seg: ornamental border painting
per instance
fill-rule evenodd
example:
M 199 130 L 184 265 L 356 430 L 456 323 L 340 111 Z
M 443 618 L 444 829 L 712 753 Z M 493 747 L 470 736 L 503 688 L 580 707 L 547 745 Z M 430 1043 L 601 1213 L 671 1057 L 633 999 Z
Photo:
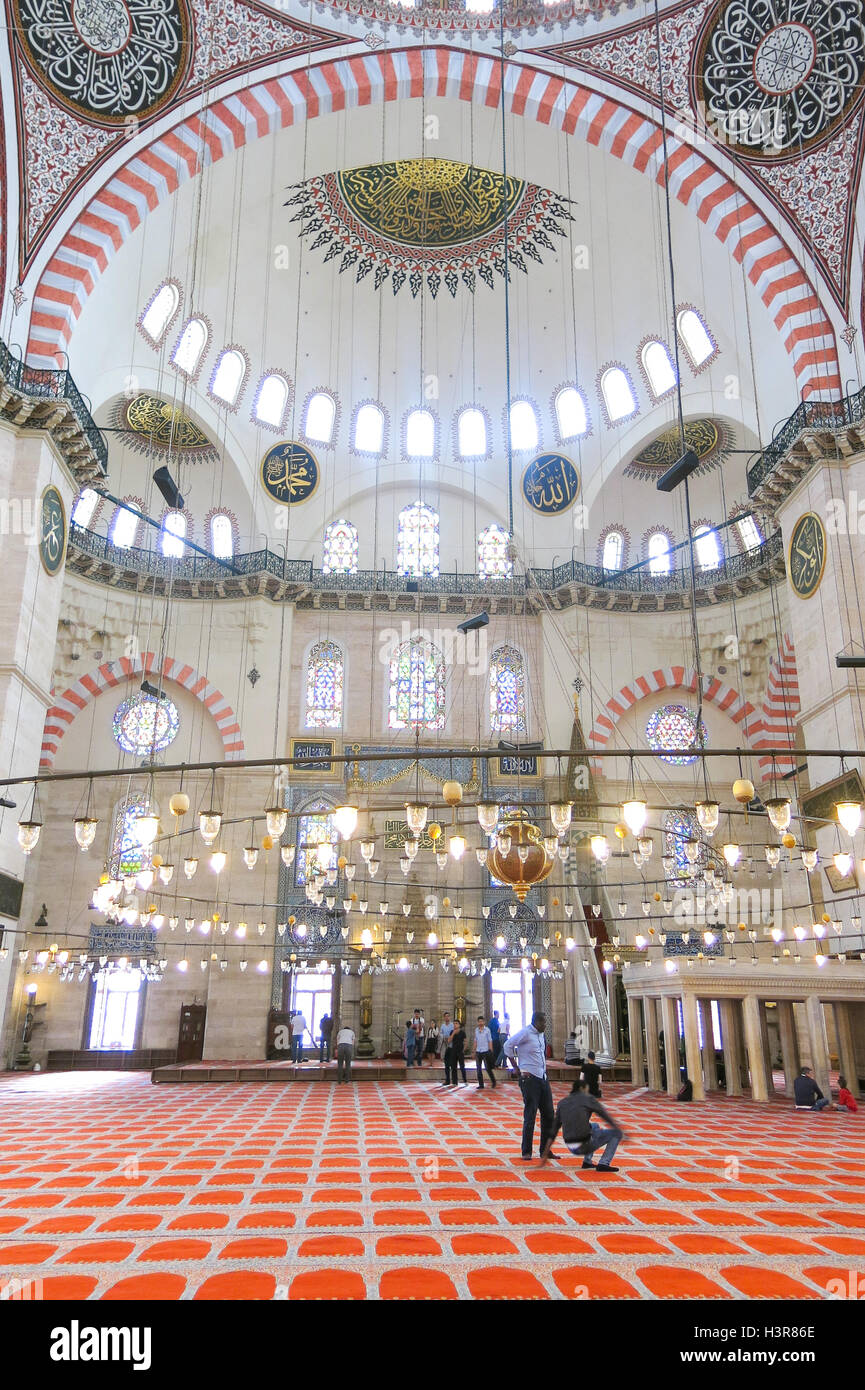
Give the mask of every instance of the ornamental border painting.
M 380 290 L 388 280 L 395 296 L 407 281 L 413 298 L 426 288 L 434 299 L 442 284 L 454 298 L 461 283 L 473 294 L 478 278 L 492 290 L 496 275 L 505 276 L 505 224 L 507 220 L 508 266 L 528 274 L 527 259 L 542 265 L 541 250 L 555 251 L 554 237 L 565 238 L 565 224 L 574 220 L 566 198 L 523 180 L 453 160 L 432 157 L 390 161 L 322 175 L 291 186 L 286 206 L 297 208 L 290 220 L 300 224 L 299 235 L 311 239 L 311 250 L 325 249 L 324 263 L 337 259 L 340 274 L 353 267 L 357 284 L 372 273 L 374 289 Z
M 35 79 L 67 110 L 96 124 L 111 127 L 128 127 L 129 121 L 148 118 L 170 102 L 188 73 L 193 57 L 193 27 L 187 0 L 12 0 L 16 31 L 22 56 Z

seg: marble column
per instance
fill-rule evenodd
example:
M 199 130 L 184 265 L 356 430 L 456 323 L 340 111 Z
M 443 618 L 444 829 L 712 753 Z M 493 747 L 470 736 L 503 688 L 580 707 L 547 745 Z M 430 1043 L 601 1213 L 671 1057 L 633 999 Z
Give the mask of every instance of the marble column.
M 736 1013 L 740 1002 L 736 999 L 726 998 L 719 1001 L 726 1088 L 727 1096 L 742 1096 L 742 1089 L 739 1037 Z
M 647 1059 L 648 1085 L 651 1091 L 660 1091 L 662 1087 L 659 1038 L 658 1011 L 658 1000 L 647 996 L 643 1000 L 645 1016 L 645 1028 Z
M 851 1013 L 852 1004 L 845 1002 L 839 1002 L 834 1005 L 835 1022 L 838 1041 L 840 1071 L 847 1081 L 848 1088 L 855 1098 L 861 1094 L 858 1081 Z
M 702 1023 L 703 1043 L 702 1050 L 703 1060 L 704 1082 L 707 1091 L 716 1091 L 718 1087 L 718 1078 L 712 1017 L 711 1001 L 707 999 L 698 1000 Z
M 809 994 L 806 999 L 806 1015 L 810 1045 L 811 1063 L 814 1079 L 826 1098 L 830 1097 L 829 1052 L 823 1003 L 817 995 Z
M 628 996 L 628 1012 L 631 1070 L 631 1078 L 634 1085 L 641 1086 L 645 1085 L 644 1077 L 642 1015 L 640 1000 L 634 996 Z
M 750 1075 L 751 1094 L 752 1100 L 764 1102 L 769 1100 L 767 1084 L 766 1062 L 760 1016 L 760 1002 L 756 995 L 748 993 L 743 1000 L 742 1009 L 746 1050 Z
M 768 1025 L 767 1010 L 765 1001 L 759 1001 L 759 1012 L 763 1054 L 765 1060 L 767 1091 L 770 1097 L 774 1092 L 774 1074 Z
M 705 1099 L 705 1091 L 703 1071 L 703 1057 L 699 1041 L 698 1014 L 698 1001 L 693 993 L 685 991 L 682 998 L 686 1066 L 686 1070 L 693 1087 L 693 1097 L 695 1101 Z
M 794 1093 L 794 1080 L 800 1070 L 800 1065 L 793 1007 L 792 1001 L 779 1001 L 777 1007 L 780 1039 L 782 1052 L 786 1096 L 792 1097 Z
M 666 1070 L 666 1090 L 669 1095 L 675 1096 L 681 1087 L 679 1052 L 678 1012 L 676 997 L 670 994 L 665 994 L 661 998 Z

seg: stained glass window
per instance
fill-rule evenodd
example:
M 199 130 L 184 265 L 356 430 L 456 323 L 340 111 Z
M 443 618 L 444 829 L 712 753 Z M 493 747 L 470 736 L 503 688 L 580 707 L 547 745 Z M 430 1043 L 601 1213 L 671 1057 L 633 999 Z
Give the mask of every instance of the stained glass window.
M 323 574 L 356 574 L 358 569 L 358 531 L 348 520 L 340 519 L 328 525 L 325 531 L 323 552 L 322 569 Z
M 667 814 L 664 821 L 665 854 L 673 859 L 673 864 L 665 868 L 665 876 L 672 882 L 681 883 L 690 879 L 692 866 L 685 852 L 685 845 L 688 840 L 700 841 L 696 864 L 704 864 L 707 856 L 705 843 L 701 842 L 699 825 L 693 812 L 675 811 Z
M 701 742 L 704 747 L 708 739 L 705 724 L 700 719 L 700 738 L 698 742 L 696 715 L 685 706 L 680 704 L 669 704 L 661 707 L 653 712 L 646 725 L 646 735 L 649 745 L 653 750 L 664 749 L 681 749 L 682 753 L 662 755 L 661 760 L 671 765 L 684 766 L 696 762 L 696 754 L 688 752 Z
M 489 689 L 491 729 L 494 733 L 526 731 L 525 680 L 523 656 L 514 646 L 502 645 L 493 651 L 490 662 Z
M 123 752 L 142 757 L 148 757 L 167 748 L 174 740 L 179 732 L 180 718 L 176 705 L 169 699 L 152 696 L 142 692 L 123 701 L 118 705 L 113 718 L 113 733 L 116 742 Z
M 395 651 L 390 664 L 389 727 L 393 729 L 411 728 L 415 729 L 440 730 L 444 727 L 445 701 L 444 661 L 441 652 L 430 642 L 418 637 L 400 645 Z
M 130 797 L 120 803 L 116 810 L 111 854 L 107 870 L 112 878 L 133 877 L 151 864 L 151 848 L 141 845 L 136 825 L 136 817 L 148 814 L 151 808 L 146 797 Z
M 439 575 L 439 516 L 433 509 L 418 501 L 399 512 L 397 540 L 397 573 L 417 578 L 426 574 L 434 577 Z
M 315 813 L 299 817 L 296 859 L 296 883 L 302 887 L 321 868 L 317 847 L 323 843 L 329 843 L 332 847 L 331 857 L 324 867 L 336 868 L 338 851 L 339 833 L 331 815 L 324 813 Z
M 496 523 L 492 523 L 479 534 L 477 544 L 477 567 L 479 578 L 497 578 L 510 576 L 512 570 L 512 563 L 508 556 L 508 549 L 510 538 L 509 533 Z
M 342 721 L 344 661 L 342 652 L 337 644 L 328 639 L 316 644 L 310 653 L 307 666 L 306 728 L 340 728 Z

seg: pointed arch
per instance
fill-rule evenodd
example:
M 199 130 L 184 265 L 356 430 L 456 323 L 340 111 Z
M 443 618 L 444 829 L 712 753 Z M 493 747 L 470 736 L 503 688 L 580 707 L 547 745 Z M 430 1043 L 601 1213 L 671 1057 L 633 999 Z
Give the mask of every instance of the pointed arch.
M 105 663 L 76 681 L 54 700 L 46 715 L 40 761 L 41 771 L 52 768 L 61 741 L 75 718 L 94 699 L 106 691 L 126 684 L 130 678 L 139 675 L 156 676 L 182 686 L 206 707 L 216 724 L 222 740 L 226 761 L 240 761 L 244 755 L 244 744 L 235 712 L 221 692 L 209 683 L 206 677 L 191 666 L 171 657 L 164 658 L 160 668 L 158 656 L 151 652 L 144 652 L 137 656 Z

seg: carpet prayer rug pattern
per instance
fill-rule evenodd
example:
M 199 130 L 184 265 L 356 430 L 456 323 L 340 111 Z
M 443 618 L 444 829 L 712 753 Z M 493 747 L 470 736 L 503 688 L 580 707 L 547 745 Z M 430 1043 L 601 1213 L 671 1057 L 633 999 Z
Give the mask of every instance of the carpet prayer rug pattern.
M 483 1091 L 397 1083 L 187 1086 L 153 1086 L 143 1074 L 70 1073 L 0 1077 L 0 1285 L 48 1299 L 669 1299 L 821 1299 L 865 1269 L 865 1115 L 795 1113 L 781 1097 L 767 1106 L 721 1096 L 687 1107 L 623 1084 L 607 1086 L 604 1099 L 629 1137 L 617 1155 L 618 1174 L 586 1173 L 571 1155 L 542 1169 L 519 1160 L 522 1101 L 513 1082 Z M 569 1088 L 554 1085 L 557 1101 Z

